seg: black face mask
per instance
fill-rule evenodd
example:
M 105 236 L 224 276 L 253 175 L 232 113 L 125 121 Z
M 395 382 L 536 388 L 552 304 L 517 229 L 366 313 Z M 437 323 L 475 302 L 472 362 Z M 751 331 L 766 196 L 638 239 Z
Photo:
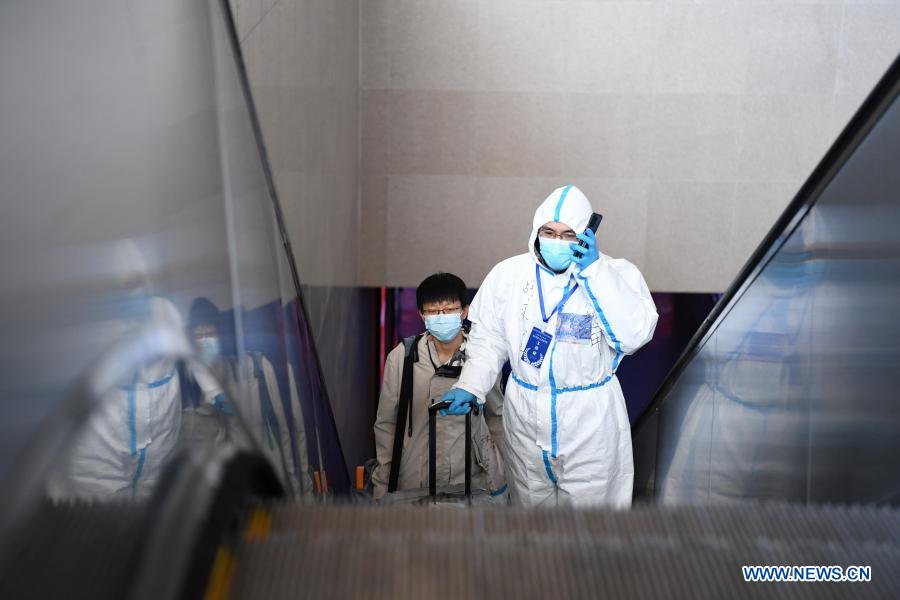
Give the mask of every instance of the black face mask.
M 430 345 L 426 345 L 431 363 L 435 371 L 435 376 L 439 377 L 455 379 L 459 378 L 462 369 L 462 365 L 451 366 L 446 364 L 437 366 L 431 354 L 431 349 Z
M 435 376 L 440 377 L 456 379 L 461 375 L 462 366 L 456 366 L 442 365 L 437 367 L 435 371 Z

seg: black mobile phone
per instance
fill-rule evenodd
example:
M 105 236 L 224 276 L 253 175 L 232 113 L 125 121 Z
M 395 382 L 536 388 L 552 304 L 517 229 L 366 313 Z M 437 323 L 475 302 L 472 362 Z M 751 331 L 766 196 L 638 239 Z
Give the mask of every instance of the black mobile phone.
M 596 213 L 592 213 L 585 231 L 590 230 L 596 235 L 596 233 L 603 218 L 602 214 Z M 586 244 L 582 241 L 578 241 L 579 246 L 586 248 Z M 576 258 L 581 258 L 581 253 L 576 251 Z

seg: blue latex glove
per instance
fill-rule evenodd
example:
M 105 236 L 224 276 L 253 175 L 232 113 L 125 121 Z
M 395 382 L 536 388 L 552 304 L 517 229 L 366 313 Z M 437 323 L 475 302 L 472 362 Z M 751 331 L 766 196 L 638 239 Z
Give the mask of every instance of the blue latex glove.
M 578 239 L 586 244 L 588 248 L 584 248 L 576 243 L 569 244 L 575 253 L 573 260 L 579 267 L 582 271 L 591 264 L 599 259 L 599 251 L 597 248 L 595 235 L 592 230 L 588 229 L 583 233 L 577 235 Z M 580 259 L 577 253 L 581 254 Z
M 477 404 L 476 397 L 469 392 L 458 388 L 453 388 L 443 395 L 442 400 L 450 401 L 453 403 L 447 408 L 439 411 L 442 416 L 453 415 L 465 415 L 470 411 L 473 405 Z
M 220 411 L 226 415 L 231 416 L 235 415 L 234 411 L 226 400 L 223 394 L 217 394 L 213 400 L 213 406 Z

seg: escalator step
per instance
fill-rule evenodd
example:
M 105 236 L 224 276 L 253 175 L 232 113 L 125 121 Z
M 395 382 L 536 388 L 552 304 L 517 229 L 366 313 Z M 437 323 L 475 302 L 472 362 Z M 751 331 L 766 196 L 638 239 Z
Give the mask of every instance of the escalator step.
M 121 597 L 134 567 L 131 562 L 141 541 L 140 517 L 143 509 L 134 503 L 94 503 L 80 502 L 55 504 L 48 502 L 37 511 L 37 516 L 16 540 L 14 553 L 0 577 L 0 598 L 68 598 L 112 599 Z
M 274 506 L 270 534 L 245 542 L 238 552 L 232 598 L 588 598 L 899 598 L 900 591 L 900 510 L 871 507 L 810 507 L 781 504 L 714 507 L 637 507 L 631 511 L 523 510 L 467 510 L 456 507 L 434 508 L 361 508 L 357 506 Z M 742 565 L 833 566 L 871 566 L 872 582 L 744 582 Z

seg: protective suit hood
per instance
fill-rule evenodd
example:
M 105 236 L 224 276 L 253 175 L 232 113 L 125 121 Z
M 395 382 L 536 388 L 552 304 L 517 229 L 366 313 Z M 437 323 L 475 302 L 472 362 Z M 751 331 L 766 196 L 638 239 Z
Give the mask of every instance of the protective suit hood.
M 533 220 L 533 227 L 528 244 L 529 252 L 536 262 L 543 264 L 535 252 L 535 241 L 538 235 L 539 228 L 548 222 L 555 221 L 567 224 L 575 233 L 580 233 L 586 228 L 593 210 L 590 202 L 581 190 L 573 185 L 568 185 L 556 189 L 543 201 L 537 209 Z

